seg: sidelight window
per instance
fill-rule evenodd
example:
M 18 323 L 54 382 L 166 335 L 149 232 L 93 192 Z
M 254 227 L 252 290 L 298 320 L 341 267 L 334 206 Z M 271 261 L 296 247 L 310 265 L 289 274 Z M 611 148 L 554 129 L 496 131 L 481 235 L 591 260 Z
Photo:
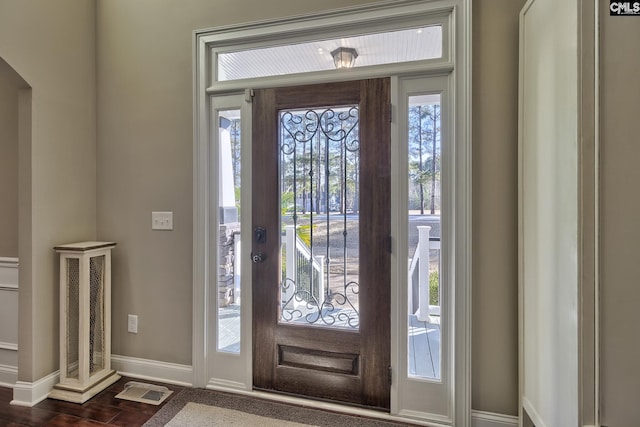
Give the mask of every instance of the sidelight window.
M 441 169 L 442 165 L 441 146 L 441 116 L 442 112 L 440 94 L 421 94 L 408 96 L 407 138 L 408 156 L 408 266 L 408 376 L 414 378 L 441 379 L 441 282 L 440 278 L 441 250 Z
M 215 297 L 218 308 L 217 330 L 217 350 L 223 352 L 240 353 L 241 331 L 241 241 L 240 237 L 241 229 L 240 209 L 241 191 L 241 124 L 240 109 L 218 111 L 217 118 L 219 136 L 218 141 L 218 227 L 217 270 Z

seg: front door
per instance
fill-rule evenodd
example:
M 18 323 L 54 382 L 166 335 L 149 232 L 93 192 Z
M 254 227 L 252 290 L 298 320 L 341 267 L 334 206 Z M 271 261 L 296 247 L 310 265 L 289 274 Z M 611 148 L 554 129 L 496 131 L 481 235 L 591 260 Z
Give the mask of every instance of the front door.
M 254 229 L 252 247 L 253 273 L 253 384 L 256 389 L 279 392 L 388 410 L 390 404 L 390 79 L 367 80 L 297 87 L 256 90 L 253 101 L 252 200 L 252 221 Z

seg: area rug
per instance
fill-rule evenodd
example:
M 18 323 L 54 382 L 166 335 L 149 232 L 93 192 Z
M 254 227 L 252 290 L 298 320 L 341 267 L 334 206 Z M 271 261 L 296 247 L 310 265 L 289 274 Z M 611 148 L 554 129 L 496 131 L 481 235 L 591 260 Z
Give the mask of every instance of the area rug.
M 308 427 L 308 425 L 276 419 L 264 417 L 244 412 L 229 409 L 189 402 L 166 425 L 166 427 L 172 427 L 195 426 L 199 427 L 234 426 L 253 426 L 251 425 L 266 427 Z
M 185 426 L 196 427 L 236 426 L 285 427 L 313 426 L 320 427 L 328 426 L 351 427 L 389 427 L 408 426 L 406 424 L 341 414 L 299 406 L 287 404 L 246 396 L 201 389 L 185 388 L 176 394 L 150 419 L 142 427 L 181 427 Z

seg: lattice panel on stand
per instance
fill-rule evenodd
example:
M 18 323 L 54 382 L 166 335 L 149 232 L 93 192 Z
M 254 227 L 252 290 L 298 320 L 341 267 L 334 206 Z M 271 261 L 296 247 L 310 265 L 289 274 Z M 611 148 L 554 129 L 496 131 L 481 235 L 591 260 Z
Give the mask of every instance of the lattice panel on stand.
M 79 300 L 80 282 L 80 265 L 78 258 L 67 258 L 67 308 L 68 312 L 67 317 L 67 332 L 66 336 L 67 348 L 67 377 L 78 379 L 79 352 L 79 316 L 80 304 Z
M 105 255 L 90 258 L 90 317 L 90 350 L 89 355 L 90 359 L 89 363 L 90 373 L 101 371 L 104 367 L 104 285 Z

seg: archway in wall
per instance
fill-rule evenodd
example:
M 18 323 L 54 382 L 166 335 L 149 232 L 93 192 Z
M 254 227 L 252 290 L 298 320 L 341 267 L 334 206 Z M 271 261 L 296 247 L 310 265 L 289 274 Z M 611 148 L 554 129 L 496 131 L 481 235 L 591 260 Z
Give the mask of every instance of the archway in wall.
M 30 240 L 31 224 L 28 220 L 31 216 L 31 206 L 28 202 L 31 197 L 30 179 L 31 175 L 31 89 L 29 84 L 0 56 L 0 150 L 3 154 L 0 159 L 0 357 L 4 364 L 0 366 L 0 386 L 13 386 L 18 379 L 18 353 L 20 338 L 18 325 L 30 324 L 28 319 L 19 319 L 20 314 L 29 315 L 28 310 L 19 310 L 20 306 L 29 307 L 29 301 L 19 301 L 19 295 L 29 295 L 17 292 L 21 286 L 27 290 L 30 286 L 30 276 L 25 267 L 31 264 Z

